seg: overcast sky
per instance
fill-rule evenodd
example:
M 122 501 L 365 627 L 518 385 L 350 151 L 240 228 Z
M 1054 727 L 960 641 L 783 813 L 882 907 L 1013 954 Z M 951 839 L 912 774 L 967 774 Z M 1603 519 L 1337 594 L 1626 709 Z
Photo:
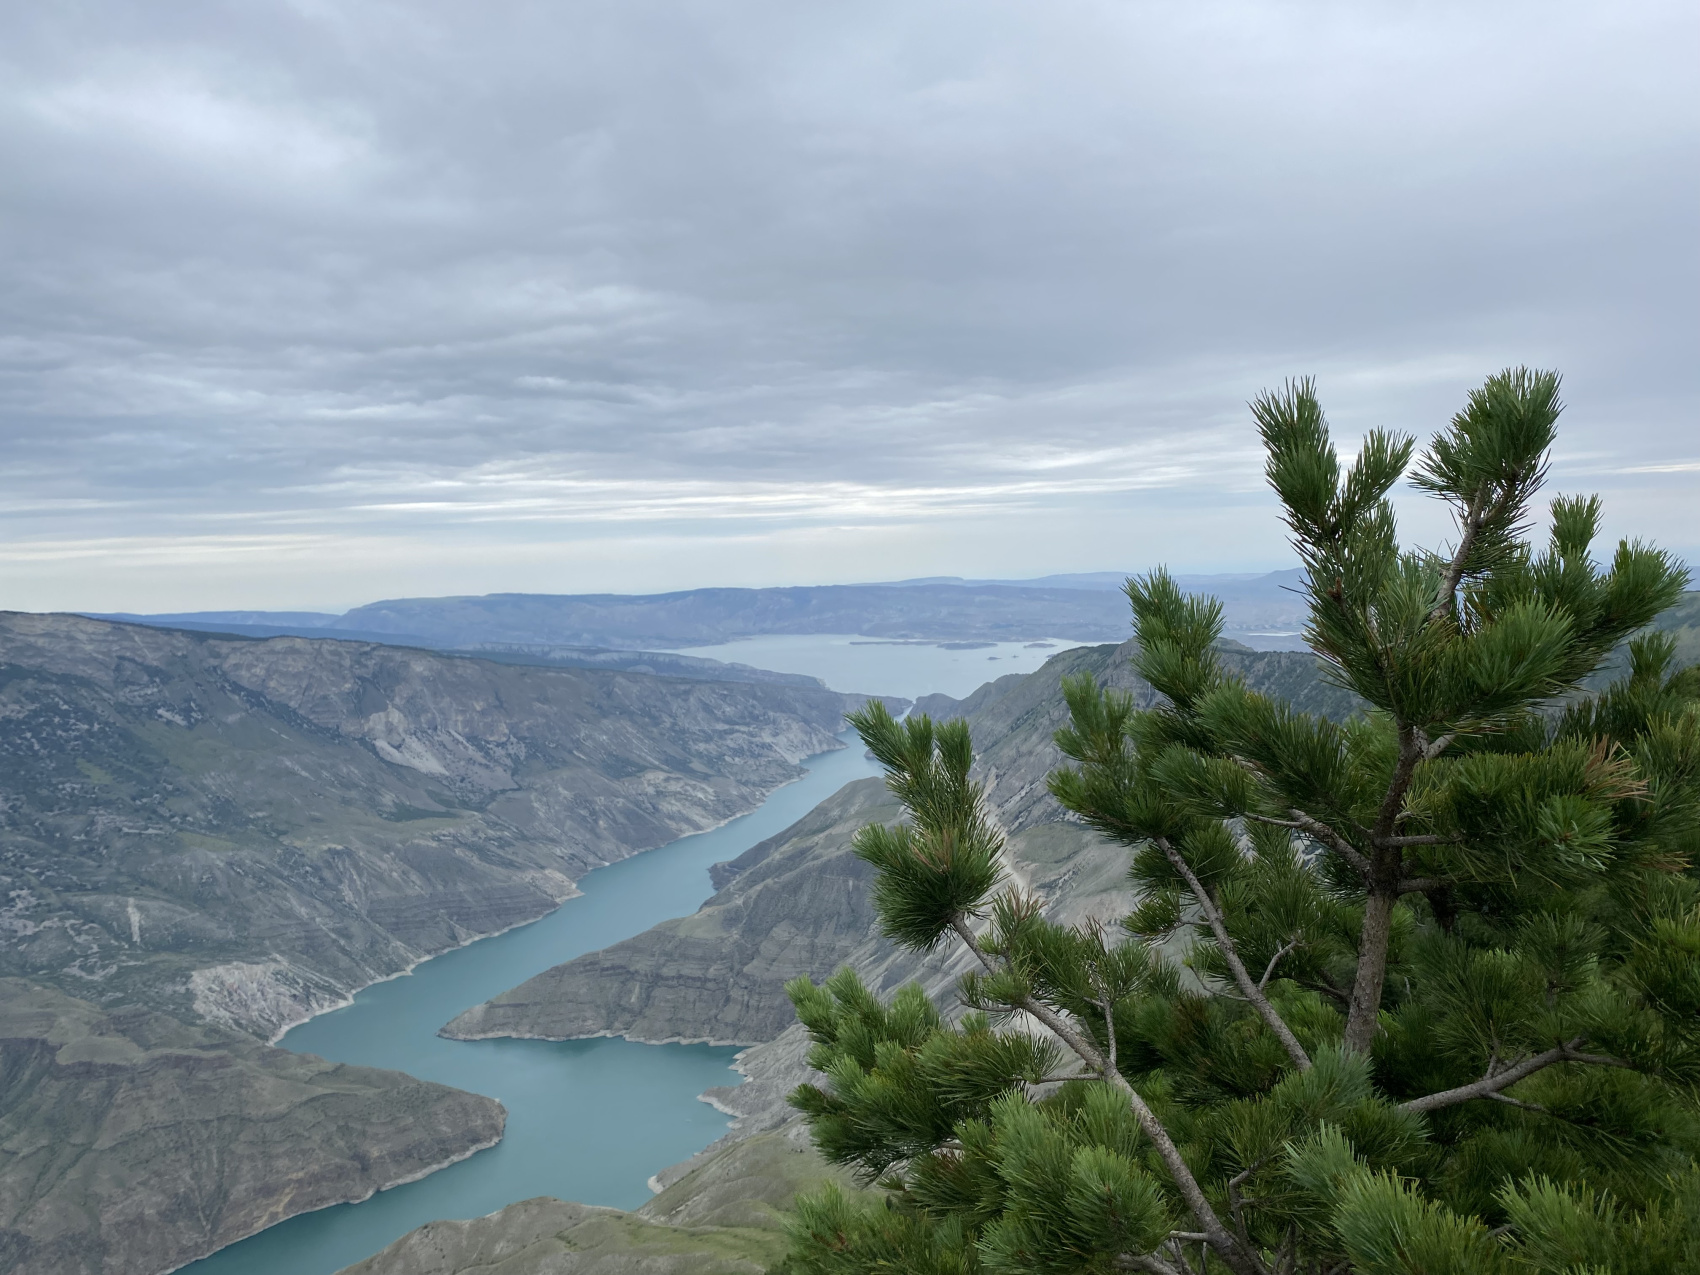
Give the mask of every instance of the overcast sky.
M 1520 361 L 1562 369 L 1568 403 L 1554 485 L 1606 493 L 1611 532 L 1647 535 L 1700 563 L 1700 5 L 1673 3 L 1104 2 L 635 0 L 453 3 L 85 2 L 8 6 L 0 24 L 1 607 L 147 610 L 344 607 L 384 597 L 514 590 L 564 592 L 1130 569 L 1255 570 L 1289 565 L 1244 401 L 1290 374 L 1315 374 L 1339 437 L 1390 424 L 1428 435 L 1487 373 Z M 1411 534 L 1441 532 L 1411 501 Z

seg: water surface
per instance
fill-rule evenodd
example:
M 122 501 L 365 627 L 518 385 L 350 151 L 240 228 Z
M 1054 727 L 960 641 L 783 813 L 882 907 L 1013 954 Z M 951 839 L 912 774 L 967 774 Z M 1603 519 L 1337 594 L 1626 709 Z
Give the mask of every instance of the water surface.
M 190 1275 L 327 1275 L 374 1253 L 412 1229 L 434 1219 L 477 1217 L 538 1194 L 629 1209 L 649 1199 L 648 1177 L 702 1149 L 725 1129 L 728 1120 L 697 1098 L 705 1088 L 736 1083 L 732 1048 L 640 1045 L 617 1039 L 563 1042 L 443 1040 L 435 1032 L 455 1015 L 562 961 L 630 937 L 669 917 L 691 913 L 712 891 L 706 869 L 784 829 L 846 783 L 877 772 L 859 745 L 808 759 L 806 777 L 775 792 L 761 808 L 728 824 L 596 870 L 578 882 L 583 893 L 541 920 L 426 961 L 408 975 L 364 989 L 349 1006 L 320 1016 L 288 1032 L 281 1046 L 342 1062 L 389 1068 L 497 1098 L 509 1110 L 506 1134 L 500 1145 L 414 1183 L 384 1191 L 364 1202 L 300 1215 L 185 1268 Z
M 766 635 L 712 646 L 677 648 L 676 653 L 819 677 L 829 688 L 845 692 L 904 696 L 911 699 L 934 692 L 962 698 L 987 682 L 1011 673 L 1033 673 L 1052 655 L 1083 644 L 1069 639 L 1047 639 L 1041 642 L 957 643 L 894 640 L 855 635 Z

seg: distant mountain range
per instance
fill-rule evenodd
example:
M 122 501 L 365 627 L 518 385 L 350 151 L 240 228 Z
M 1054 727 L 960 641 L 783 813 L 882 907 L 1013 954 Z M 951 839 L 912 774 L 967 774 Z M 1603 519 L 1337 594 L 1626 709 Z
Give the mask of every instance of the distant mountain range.
M 385 600 L 344 613 L 229 611 L 98 616 L 157 626 L 258 636 L 293 634 L 479 652 L 517 660 L 601 667 L 621 667 L 615 652 L 665 651 L 777 634 L 858 634 L 888 638 L 947 641 L 1024 641 L 1058 637 L 1083 642 L 1119 641 L 1128 635 L 1129 615 L 1120 573 L 1104 572 L 1016 581 L 931 578 L 876 584 L 754 589 L 708 588 L 653 595 L 590 594 L 582 595 L 515 594 Z M 1184 586 L 1222 599 L 1231 637 L 1294 632 L 1302 625 L 1301 571 L 1297 569 L 1271 573 L 1180 577 Z M 724 677 L 708 667 L 666 669 L 682 676 Z

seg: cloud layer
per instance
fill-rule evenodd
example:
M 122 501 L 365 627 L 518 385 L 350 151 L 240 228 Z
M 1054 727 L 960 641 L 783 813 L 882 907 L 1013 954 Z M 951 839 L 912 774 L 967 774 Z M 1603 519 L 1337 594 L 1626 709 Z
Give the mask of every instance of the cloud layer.
M 1253 569 L 1286 561 L 1242 403 L 1286 375 L 1315 372 L 1343 439 L 1382 423 L 1428 432 L 1484 374 L 1515 361 L 1562 367 L 1572 407 L 1555 480 L 1613 498 L 1614 527 L 1700 548 L 1700 408 L 1696 48 L 1700 13 L 1685 4 L 1108 3 L 491 3 L 17 6 L 0 33 L 5 249 L 0 314 L 4 606 L 122 609 L 341 605 L 409 593 L 656 588 L 1124 568 Z

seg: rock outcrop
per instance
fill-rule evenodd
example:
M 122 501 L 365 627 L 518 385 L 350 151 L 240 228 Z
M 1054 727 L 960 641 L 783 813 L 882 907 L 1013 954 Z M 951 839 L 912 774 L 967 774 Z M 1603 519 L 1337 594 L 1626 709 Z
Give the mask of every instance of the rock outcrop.
M 800 758 L 839 746 L 832 734 L 859 699 L 808 686 L 665 679 L 631 672 L 525 667 L 375 644 L 293 638 L 236 640 L 82 618 L 0 613 L 0 975 L 24 976 L 105 1005 L 138 1004 L 267 1036 L 422 958 L 539 916 L 575 892 L 574 879 L 594 867 L 726 821 L 800 774 Z
M 338 1064 L 262 1045 L 246 1034 L 139 1009 L 110 1012 L 43 987 L 0 978 L 0 1270 L 39 1275 L 151 1275 L 168 1271 L 296 1213 L 369 1196 L 375 1191 L 419 1177 L 498 1141 L 505 1114 L 496 1101 L 393 1072 Z
M 509 992 L 456 1018 L 440 1034 L 459 1039 L 520 1036 L 566 1039 L 613 1034 L 654 1044 L 674 1040 L 747 1045 L 773 1039 L 794 1018 L 782 985 L 797 973 L 829 973 L 858 953 L 877 923 L 869 895 L 870 869 L 849 851 L 848 833 L 869 820 L 894 820 L 901 812 L 878 779 L 850 783 L 782 834 L 763 842 L 720 870 L 733 869 L 732 881 L 690 916 L 669 920 L 633 938 L 546 971 Z
M 528 1036 L 558 1039 L 611 1034 L 642 1040 L 705 1040 L 750 1045 L 738 1058 L 746 1083 L 706 1095 L 735 1119 L 729 1133 L 701 1156 L 657 1175 L 666 1184 L 747 1137 L 786 1127 L 793 1115 L 784 1098 L 807 1075 L 807 1039 L 782 991 L 784 982 L 801 974 L 819 980 L 848 964 L 881 994 L 915 979 L 942 1002 L 971 958 L 949 944 L 925 957 L 897 950 L 880 935 L 869 891 L 872 871 L 850 851 L 850 839 L 864 823 L 898 819 L 900 811 L 878 779 L 850 784 L 788 830 L 714 870 L 718 892 L 694 915 L 662 923 L 641 935 L 558 966 L 456 1018 L 442 1030 L 450 1037 Z M 975 735 L 978 774 L 1007 837 L 1007 866 L 1011 876 L 1045 901 L 1049 917 L 1061 923 L 1116 919 L 1132 905 L 1125 853 L 1067 818 L 1046 790 L 1045 777 L 1062 760 L 1051 739 L 1068 716 L 1061 681 L 1082 672 L 1149 705 L 1155 693 L 1130 668 L 1131 643 L 1063 651 L 1031 675 L 1007 675 L 961 701 L 932 695 L 914 706 L 937 717 L 965 716 Z M 1225 643 L 1225 662 L 1251 685 L 1291 696 L 1317 711 L 1343 715 L 1353 708 L 1350 697 L 1320 681 L 1311 655 L 1259 652 Z
M 850 851 L 850 838 L 863 823 L 896 820 L 902 813 L 879 780 L 850 784 L 789 829 L 714 870 L 719 891 L 692 916 L 670 920 L 624 942 L 560 965 L 457 1017 L 442 1034 L 461 1039 L 512 1036 L 563 1039 L 612 1034 L 645 1041 L 679 1040 L 751 1045 L 774 1040 L 794 1019 L 782 985 L 800 974 L 820 980 L 847 963 L 882 988 L 922 975 L 923 965 L 881 940 L 870 893 L 872 871 Z M 1050 901 L 1058 920 L 1108 914 L 1130 902 L 1124 890 L 1125 855 L 1064 818 L 1045 786 L 1045 777 L 1061 760 L 1050 738 L 1067 717 L 1060 683 L 1081 672 L 1150 701 L 1152 690 L 1132 673 L 1126 644 L 1064 651 L 1034 674 L 999 678 L 960 702 L 936 696 L 919 701 L 917 709 L 969 719 L 988 800 L 1007 833 L 1010 872 Z M 1317 682 L 1311 657 L 1232 648 L 1228 662 L 1252 684 L 1299 689 L 1323 708 L 1346 697 Z

